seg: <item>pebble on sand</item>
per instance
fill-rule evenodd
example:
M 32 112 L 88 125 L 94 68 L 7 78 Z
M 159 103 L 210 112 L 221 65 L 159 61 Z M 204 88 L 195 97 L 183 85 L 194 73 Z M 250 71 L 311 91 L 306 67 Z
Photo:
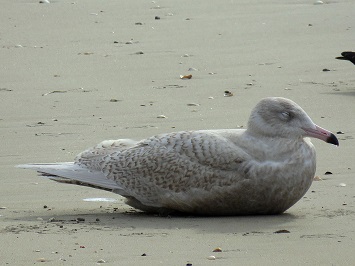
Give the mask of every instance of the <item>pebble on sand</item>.
M 117 99 L 110 99 L 110 102 L 119 102 L 119 100 Z
M 273 233 L 277 234 L 288 233 L 290 233 L 290 231 L 285 229 L 280 229 L 282 230 L 278 230 Z
M 233 96 L 233 93 L 227 90 L 225 91 L 224 92 L 224 97 L 229 97 Z
M 180 75 L 180 79 L 191 79 L 192 77 L 191 73 L 190 75 Z
M 210 255 L 212 256 L 208 256 L 207 259 L 210 260 L 215 260 L 216 258 L 217 257 Z

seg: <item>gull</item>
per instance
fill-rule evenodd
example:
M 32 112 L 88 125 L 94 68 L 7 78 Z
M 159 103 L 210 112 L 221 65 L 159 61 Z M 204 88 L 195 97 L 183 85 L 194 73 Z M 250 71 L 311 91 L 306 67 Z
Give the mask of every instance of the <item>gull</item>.
M 316 171 L 316 153 L 309 137 L 317 138 L 331 144 L 339 146 L 339 142 L 333 133 L 316 125 L 301 107 L 289 99 L 278 97 L 269 97 L 261 100 L 251 112 L 247 129 L 231 129 L 182 131 L 157 135 L 138 141 L 129 139 L 107 140 L 77 155 L 74 162 L 20 165 L 17 167 L 36 170 L 41 175 L 58 182 L 87 186 L 110 191 L 125 197 L 128 205 L 147 212 L 162 213 L 180 212 L 201 215 L 235 215 L 280 214 L 287 210 L 303 197 L 311 185 Z
M 346 51 L 341 53 L 342 56 L 340 57 L 336 57 L 336 59 L 345 60 L 347 60 L 351 62 L 355 65 L 355 52 L 350 51 Z

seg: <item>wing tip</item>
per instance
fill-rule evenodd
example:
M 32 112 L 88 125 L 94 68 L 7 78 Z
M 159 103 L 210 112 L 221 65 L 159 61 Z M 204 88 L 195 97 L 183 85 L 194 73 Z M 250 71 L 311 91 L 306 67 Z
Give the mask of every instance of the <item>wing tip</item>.
M 59 163 L 33 163 L 23 164 L 15 165 L 15 168 L 29 169 L 43 167 L 43 168 L 47 167 L 60 166 L 65 166 L 72 165 L 75 163 L 71 162 L 63 162 Z

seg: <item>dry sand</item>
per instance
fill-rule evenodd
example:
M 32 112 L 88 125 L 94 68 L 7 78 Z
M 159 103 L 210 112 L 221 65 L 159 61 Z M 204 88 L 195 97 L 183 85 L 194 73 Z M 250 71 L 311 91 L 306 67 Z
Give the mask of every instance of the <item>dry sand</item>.
M 101 259 L 108 265 L 276 265 L 350 265 L 355 263 L 355 195 L 354 160 L 355 66 L 348 62 L 333 59 L 343 51 L 354 49 L 355 38 L 354 1 L 330 1 L 316 6 L 312 0 L 236 1 L 117 1 L 113 0 L 55 1 L 49 4 L 40 4 L 36 1 L 18 1 L 2 0 L 0 12 L 0 97 L 1 167 L 0 208 L 0 230 L 1 238 L 0 265 L 48 264 L 53 265 L 94 265 Z M 17 163 L 71 161 L 78 152 L 105 139 L 128 138 L 140 139 L 162 132 L 195 129 L 232 128 L 245 125 L 251 108 L 264 96 L 282 96 L 294 100 L 304 108 L 317 124 L 334 132 L 341 131 L 339 148 L 314 140 L 318 155 L 317 173 L 323 180 L 314 183 L 304 198 L 283 215 L 248 217 L 159 217 L 134 211 L 122 202 L 122 198 L 114 194 L 87 188 L 59 184 L 37 177 L 34 172 L 14 168 Z M 109 197 L 118 200 L 114 203 L 82 201 L 90 197 Z M 193 74 L 192 80 L 180 80 L 180 74 Z M 225 90 L 233 91 L 234 97 L 222 97 Z M 219 246 L 223 252 L 212 253 Z M 207 260 L 212 254 L 216 260 Z M 195 102 L 200 106 L 187 106 Z M 159 114 L 168 118 L 158 119 Z

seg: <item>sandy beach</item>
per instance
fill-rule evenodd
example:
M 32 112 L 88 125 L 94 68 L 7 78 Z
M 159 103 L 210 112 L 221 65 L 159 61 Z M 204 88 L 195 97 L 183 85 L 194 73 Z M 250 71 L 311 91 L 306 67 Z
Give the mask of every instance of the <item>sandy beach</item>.
M 355 177 L 355 122 L 355 66 L 349 62 L 335 59 L 342 51 L 355 50 L 354 1 L 342 1 L 255 1 L 164 1 L 95 1 L 53 1 L 49 4 L 26 0 L 15 1 L 3 0 L 0 12 L 0 128 L 1 136 L 0 165 L 0 234 L 1 238 L 0 265 L 182 265 L 355 265 Z M 15 168 L 16 164 L 71 161 L 79 152 L 106 139 L 130 138 L 139 140 L 160 133 L 183 130 L 245 127 L 251 110 L 260 99 L 269 96 L 282 96 L 297 102 L 318 125 L 335 132 L 341 144 L 338 148 L 313 139 L 317 152 L 317 175 L 322 180 L 314 182 L 305 197 L 281 216 L 211 217 L 182 216 L 164 217 L 142 213 L 127 206 L 119 195 L 90 188 L 60 184 L 37 176 L 36 172 Z M 107 198 L 113 201 L 83 201 L 89 198 Z M 233 97 L 223 97 L 226 90 L 233 92 Z M 192 79 L 180 79 L 180 75 L 192 75 Z M 223 252 L 212 252 L 218 247 Z

